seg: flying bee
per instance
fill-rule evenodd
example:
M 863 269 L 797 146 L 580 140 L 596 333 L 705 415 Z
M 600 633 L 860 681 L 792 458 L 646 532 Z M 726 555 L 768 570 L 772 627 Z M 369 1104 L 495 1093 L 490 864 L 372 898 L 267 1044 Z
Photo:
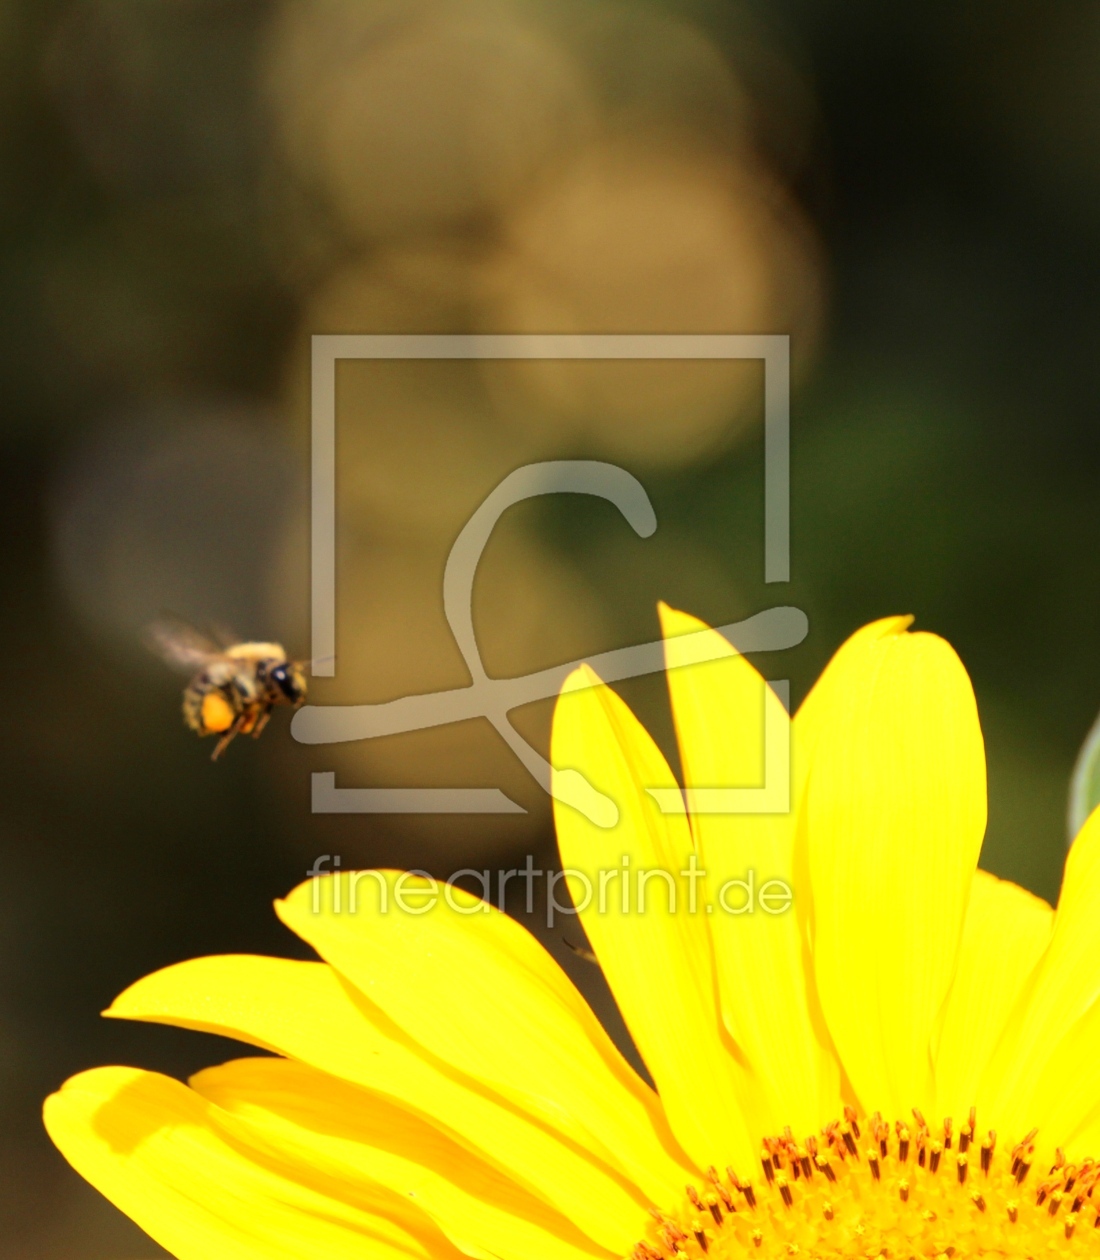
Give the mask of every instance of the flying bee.
M 216 643 L 183 623 L 163 621 L 152 624 L 147 634 L 151 648 L 168 663 L 193 674 L 183 693 L 182 713 L 186 725 L 201 736 L 220 735 L 211 757 L 216 760 L 238 733 L 259 737 L 275 706 L 299 707 L 305 699 L 307 687 L 303 663 L 289 659 L 281 644 L 268 642 Z

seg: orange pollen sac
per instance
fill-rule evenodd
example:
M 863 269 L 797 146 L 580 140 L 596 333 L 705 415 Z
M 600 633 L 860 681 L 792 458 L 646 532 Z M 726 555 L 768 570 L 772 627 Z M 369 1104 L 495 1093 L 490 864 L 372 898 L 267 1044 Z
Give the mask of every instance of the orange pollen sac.
M 746 1179 L 729 1166 L 723 1174 L 712 1166 L 697 1184 L 687 1186 L 682 1202 L 666 1211 L 653 1211 L 648 1235 L 636 1244 L 628 1260 L 731 1260 L 804 1256 L 809 1260 L 942 1258 L 965 1260 L 1053 1257 L 1100 1257 L 1100 1162 L 1068 1163 L 1060 1150 L 1051 1166 L 1034 1170 L 1036 1129 L 1012 1145 L 999 1144 L 995 1131 L 980 1132 L 974 1108 L 959 1128 L 948 1117 L 934 1133 L 919 1112 L 890 1126 L 879 1114 L 860 1116 L 849 1106 L 842 1117 L 800 1143 L 789 1130 L 761 1142 L 761 1175 Z
M 215 690 L 206 694 L 203 698 L 201 706 L 201 720 L 204 733 L 221 733 L 226 731 L 232 726 L 235 716 L 233 709 L 223 695 Z

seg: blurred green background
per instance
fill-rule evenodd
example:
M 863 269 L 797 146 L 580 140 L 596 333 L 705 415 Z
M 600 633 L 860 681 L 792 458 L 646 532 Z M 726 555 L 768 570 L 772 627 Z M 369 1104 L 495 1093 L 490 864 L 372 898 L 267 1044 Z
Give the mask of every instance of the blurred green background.
M 658 597 L 718 622 L 790 602 L 810 615 L 802 647 L 759 663 L 801 697 L 842 637 L 869 618 L 906 611 L 956 645 L 975 682 L 989 751 L 991 812 L 983 865 L 1054 900 L 1064 851 L 1065 792 L 1075 754 L 1100 706 L 1100 416 L 1097 339 L 1100 334 L 1100 13 L 1094 4 L 838 2 L 435 0 L 21 0 L 0 11 L 0 479 L 4 728 L 0 956 L 0 1257 L 151 1257 L 158 1250 L 65 1167 L 40 1130 L 38 1104 L 69 1073 L 100 1062 L 133 1062 L 181 1074 L 235 1052 L 207 1037 L 102 1022 L 96 1015 L 133 978 L 201 952 L 295 952 L 269 908 L 321 853 L 435 871 L 554 858 L 546 802 L 488 731 L 475 726 L 329 750 L 296 746 L 279 714 L 260 743 L 240 741 L 217 766 L 178 720 L 178 680 L 142 650 L 141 625 L 164 610 L 308 652 L 306 502 L 309 334 L 365 331 L 789 331 L 794 363 L 791 584 L 762 584 L 761 375 L 752 367 L 340 369 L 339 676 L 313 688 L 319 703 L 379 700 L 465 681 L 441 613 L 442 563 L 461 524 L 503 474 L 535 458 L 612 458 L 641 477 L 658 509 L 658 534 L 643 543 L 603 503 L 526 504 L 509 514 L 485 553 L 474 605 L 488 668 L 506 675 L 655 636 Z M 525 819 L 393 819 L 309 814 L 309 771 L 336 770 L 339 784 L 498 784 L 531 810 Z M 625 689 L 666 742 L 669 730 L 657 681 Z M 597 983 L 555 938 L 551 942 L 613 1023 Z M 534 742 L 545 744 L 549 704 L 518 716 Z

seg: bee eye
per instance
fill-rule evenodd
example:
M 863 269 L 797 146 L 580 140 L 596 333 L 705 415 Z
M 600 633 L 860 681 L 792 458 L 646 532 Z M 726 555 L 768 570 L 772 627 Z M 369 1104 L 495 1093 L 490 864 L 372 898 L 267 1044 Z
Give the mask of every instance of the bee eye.
M 286 698 L 292 702 L 297 702 L 301 694 L 300 689 L 288 669 L 285 665 L 278 665 L 270 671 L 270 679 L 275 683 Z

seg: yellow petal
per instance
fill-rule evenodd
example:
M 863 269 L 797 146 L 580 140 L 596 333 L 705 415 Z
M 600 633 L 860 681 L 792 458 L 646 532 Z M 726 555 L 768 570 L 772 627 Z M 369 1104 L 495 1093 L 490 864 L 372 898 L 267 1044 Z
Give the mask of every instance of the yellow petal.
M 957 966 L 933 1048 L 936 1083 L 936 1115 L 965 1116 L 978 1099 L 978 1084 L 1014 1005 L 1050 939 L 1054 914 L 1051 906 L 1017 886 L 978 869 L 972 885 Z
M 932 1100 L 930 1038 L 953 974 L 970 886 L 984 832 L 986 796 L 984 750 L 972 688 L 961 662 L 947 643 L 932 634 L 889 635 L 859 646 L 848 681 L 829 700 L 830 716 L 813 752 L 806 795 L 805 825 L 809 872 L 813 887 L 815 969 L 823 1010 L 847 1075 L 862 1104 L 900 1117 Z
M 1100 811 L 1094 811 L 1076 838 L 1067 859 L 1064 880 L 1048 948 L 1039 961 L 1031 981 L 1017 1003 L 1003 1037 L 982 1080 L 980 1101 L 1009 1128 L 1039 1125 L 1044 1137 L 1052 1132 L 1052 1118 L 1060 1116 L 1056 1127 L 1064 1130 L 1066 1091 L 1080 1082 L 1067 1079 L 1059 1058 L 1074 1055 L 1074 1045 L 1089 1045 L 1089 1015 L 1100 999 Z M 1096 1076 L 1093 1068 L 1085 1077 L 1087 1084 Z M 1073 1106 L 1077 1108 L 1086 1098 L 1082 1095 Z
M 422 1209 L 461 1251 L 480 1260 L 586 1260 L 612 1254 L 599 1249 L 568 1220 L 439 1131 L 398 1106 L 299 1063 L 276 1058 L 243 1059 L 201 1072 L 190 1081 L 192 1088 L 219 1108 L 221 1121 L 235 1140 L 257 1151 L 260 1160 L 274 1158 L 310 1170 L 327 1185 L 379 1184 Z
M 709 919 L 725 1024 L 751 1064 L 762 1093 L 753 1102 L 763 1132 L 778 1133 L 788 1124 L 799 1134 L 812 1133 L 840 1112 L 839 1071 L 826 1030 L 811 1016 L 811 1002 L 797 918 L 784 894 L 793 890 L 794 811 L 782 813 L 700 813 L 691 819 L 710 904 L 719 907 Z M 692 616 L 660 606 L 670 695 L 688 799 L 696 788 L 725 788 L 770 783 L 780 771 L 791 767 L 765 764 L 764 735 L 766 720 L 784 727 L 789 751 L 790 721 L 779 699 L 751 665 L 720 636 Z M 706 634 L 711 663 L 680 665 L 677 636 Z M 727 881 L 750 881 L 754 898 Z
M 356 883 L 356 872 L 301 885 L 276 907 L 281 919 L 429 1053 L 507 1097 L 538 1120 L 615 1167 L 659 1203 L 680 1192 L 688 1165 L 669 1156 L 671 1137 L 659 1100 L 619 1053 L 577 989 L 538 941 L 515 920 L 462 890 L 399 872 L 369 872 Z
M 459 1254 L 423 1212 L 391 1191 L 365 1182 L 334 1198 L 321 1176 L 299 1180 L 276 1162 L 255 1162 L 217 1128 L 213 1106 L 178 1082 L 158 1074 L 110 1066 L 75 1076 L 45 1102 L 44 1116 L 49 1135 L 78 1172 L 179 1260 L 361 1260 L 367 1254 L 390 1260 L 458 1260 Z
M 1036 1076 L 1027 1109 L 1034 1111 L 1040 1130 L 1040 1139 L 1046 1154 L 1060 1146 L 1071 1160 L 1095 1158 L 1100 1146 L 1100 1082 L 1096 1075 L 1096 1063 L 1100 1061 L 1100 1002 L 1095 1002 L 1063 1037 L 1057 1039 L 1051 1055 Z
M 1062 1147 L 1070 1160 L 1079 1161 L 1086 1157 L 1095 1159 L 1100 1147 L 1100 1086 L 1096 1066 L 1100 1058 L 1100 1003 L 1094 1003 L 1063 1036 L 1054 1041 L 1043 1064 L 1029 1083 L 1026 1112 L 1035 1116 L 1039 1131 L 1037 1146 L 1041 1158 L 1050 1158 L 1057 1147 Z M 1020 1133 L 1018 1114 L 1024 1109 L 1016 1106 L 1013 1111 L 1014 1132 Z
M 912 615 L 896 615 L 871 622 L 855 631 L 834 654 L 820 677 L 798 708 L 796 720 L 805 754 L 803 765 L 805 771 L 823 733 L 828 733 L 836 717 L 838 704 L 842 704 L 852 686 L 857 685 L 865 669 L 864 658 L 865 649 L 880 640 L 904 634 L 913 621 Z
M 796 810 L 796 827 L 792 862 L 795 897 L 793 909 L 806 950 L 812 954 L 814 933 L 813 891 L 810 879 L 805 827 L 797 825 L 798 815 L 801 810 L 811 762 L 823 734 L 828 732 L 836 717 L 838 706 L 850 693 L 853 680 L 861 675 L 866 648 L 878 640 L 903 634 L 914 620 L 911 616 L 893 616 L 872 622 L 853 633 L 834 654 L 820 677 L 798 708 L 792 723 L 792 802 Z
M 435 1125 L 564 1214 L 601 1247 L 623 1254 L 642 1233 L 648 1201 L 604 1163 L 538 1124 L 491 1091 L 430 1057 L 326 964 L 250 956 L 226 956 L 192 960 L 147 976 L 122 994 L 107 1012 L 109 1016 L 172 1024 L 231 1037 L 285 1055 L 380 1094 Z
M 662 815 L 644 789 L 676 787 L 666 762 L 627 706 L 586 667 L 568 680 L 555 710 L 551 758 L 556 772 L 574 769 L 617 804 L 619 822 L 612 828 L 596 827 L 586 816 L 555 799 L 555 818 L 563 868 L 574 873 L 571 883 L 586 932 L 639 1051 L 653 1077 L 677 1138 L 699 1167 L 755 1164 L 757 1147 L 749 1138 L 738 1098 L 748 1096 L 747 1075 L 722 1027 L 705 906 L 688 863 L 695 855 L 684 815 Z

